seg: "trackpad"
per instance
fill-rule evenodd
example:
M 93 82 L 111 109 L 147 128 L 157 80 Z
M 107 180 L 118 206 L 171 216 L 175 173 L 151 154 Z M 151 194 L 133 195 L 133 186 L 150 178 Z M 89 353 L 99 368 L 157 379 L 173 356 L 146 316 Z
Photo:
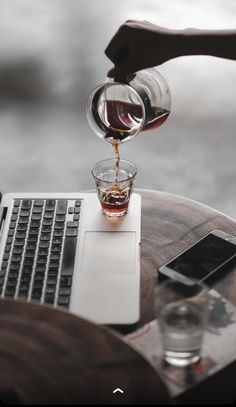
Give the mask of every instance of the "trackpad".
M 136 232 L 119 232 L 85 232 L 83 258 L 82 273 L 92 273 L 98 275 L 104 274 L 115 275 L 121 275 L 135 273 L 137 260 L 136 255 Z

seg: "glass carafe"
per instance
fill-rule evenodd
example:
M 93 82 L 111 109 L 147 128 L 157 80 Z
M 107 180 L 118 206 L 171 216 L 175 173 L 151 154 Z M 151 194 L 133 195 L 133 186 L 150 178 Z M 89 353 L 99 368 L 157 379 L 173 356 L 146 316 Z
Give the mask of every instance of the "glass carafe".
M 150 68 L 138 72 L 133 75 L 122 82 L 118 82 L 113 79 L 109 78 L 102 84 L 93 89 L 88 98 L 86 110 L 88 122 L 95 134 L 105 141 L 113 144 L 118 144 L 123 143 L 132 139 L 139 133 L 143 131 L 156 129 L 166 120 L 170 112 L 171 100 L 170 90 L 166 81 L 156 68 Z

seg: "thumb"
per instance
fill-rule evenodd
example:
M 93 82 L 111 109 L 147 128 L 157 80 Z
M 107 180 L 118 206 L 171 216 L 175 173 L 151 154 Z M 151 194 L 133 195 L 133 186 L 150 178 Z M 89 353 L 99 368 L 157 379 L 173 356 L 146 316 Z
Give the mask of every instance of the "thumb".
M 107 75 L 109 78 L 113 78 L 118 81 L 122 81 L 126 79 L 126 77 L 133 73 L 133 72 L 129 67 L 127 64 L 121 64 L 117 65 L 108 71 Z

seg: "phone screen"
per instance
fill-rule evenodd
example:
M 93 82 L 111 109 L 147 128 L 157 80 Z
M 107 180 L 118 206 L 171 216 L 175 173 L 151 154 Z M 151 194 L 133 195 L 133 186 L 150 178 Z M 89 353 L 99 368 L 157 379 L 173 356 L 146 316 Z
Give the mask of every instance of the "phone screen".
M 229 242 L 212 234 L 209 234 L 204 238 L 178 257 L 166 265 L 169 268 L 187 277 L 192 278 L 202 279 L 221 265 L 231 259 L 236 253 L 236 245 Z

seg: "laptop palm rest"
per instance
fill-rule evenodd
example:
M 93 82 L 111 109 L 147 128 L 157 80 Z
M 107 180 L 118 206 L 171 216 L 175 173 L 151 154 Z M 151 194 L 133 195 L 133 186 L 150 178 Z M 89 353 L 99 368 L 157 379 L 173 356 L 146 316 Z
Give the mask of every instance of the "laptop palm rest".
M 71 305 L 71 310 L 78 313 L 82 316 L 99 323 L 135 323 L 139 318 L 139 288 L 140 284 L 139 269 L 139 249 L 137 246 L 137 237 L 135 231 L 85 231 L 82 259 L 82 264 L 76 283 L 73 288 L 77 291 L 73 297 L 74 299 Z

